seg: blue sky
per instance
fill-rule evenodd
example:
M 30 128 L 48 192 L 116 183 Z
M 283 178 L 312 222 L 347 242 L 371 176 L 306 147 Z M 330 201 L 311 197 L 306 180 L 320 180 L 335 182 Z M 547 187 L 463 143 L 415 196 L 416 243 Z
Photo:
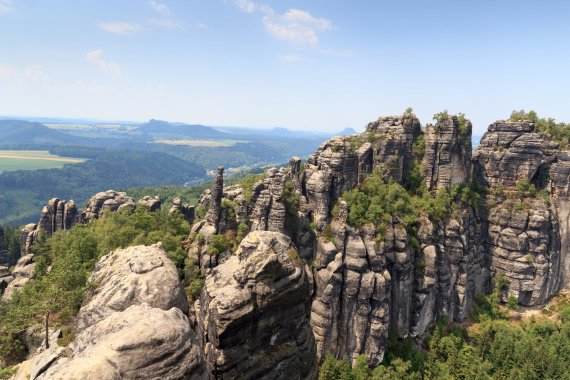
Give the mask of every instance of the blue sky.
M 141 121 L 153 118 L 211 125 L 285 128 L 335 132 L 349 126 L 358 129 L 381 115 L 398 114 L 411 105 L 424 124 L 431 121 L 431 115 L 444 109 L 465 113 L 474 123 L 476 133 L 482 133 L 493 120 L 507 117 L 513 109 L 535 109 L 539 114 L 570 122 L 570 1 L 475 1 L 399 0 L 385 1 L 289 0 L 260 2 L 248 0 L 120 0 L 77 1 L 59 0 L 0 0 L 0 115 L 18 115 Z

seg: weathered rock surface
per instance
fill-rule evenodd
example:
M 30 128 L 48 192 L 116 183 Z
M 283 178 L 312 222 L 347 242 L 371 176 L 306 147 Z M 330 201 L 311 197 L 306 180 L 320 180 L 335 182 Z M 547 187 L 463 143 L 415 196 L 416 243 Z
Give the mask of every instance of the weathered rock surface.
M 425 141 L 425 153 L 423 161 L 426 173 L 425 177 L 426 184 L 429 190 L 436 190 L 441 188 L 448 189 L 454 184 L 466 184 L 471 172 L 471 155 L 472 149 L 471 136 L 472 126 L 470 121 L 453 116 L 440 121 L 435 126 L 430 124 L 427 125 L 424 137 Z
M 112 252 L 100 260 L 91 278 L 96 287 L 86 298 L 79 313 L 75 340 L 66 351 L 56 345 L 32 359 L 31 378 L 46 379 L 199 379 L 204 377 L 202 357 L 188 318 L 185 314 L 188 309 L 174 265 L 167 257 L 162 247 L 158 244 L 151 246 L 138 246 Z
M 148 208 L 149 211 L 154 212 L 160 210 L 161 206 L 161 201 L 159 197 L 157 196 L 152 197 L 150 196 L 145 196 L 137 202 L 137 206 L 142 206 Z
M 35 269 L 35 265 L 32 254 L 26 254 L 19 259 L 13 271 L 11 272 L 9 281 L 7 281 L 7 285 L 2 296 L 2 300 L 7 300 L 11 298 L 14 292 L 15 291 L 23 287 L 32 277 Z
M 82 209 L 81 208 L 80 217 L 81 222 L 87 224 L 93 220 L 101 218 L 105 213 L 113 211 L 119 211 L 125 209 L 134 209 L 136 205 L 133 199 L 123 192 L 119 192 L 112 190 L 106 190 L 108 191 L 98 193 L 88 200 L 86 208 Z
M 191 205 L 186 204 L 182 204 L 182 201 L 177 197 L 173 199 L 169 213 L 173 214 L 178 212 L 182 214 L 184 217 L 184 219 L 190 223 L 194 223 L 193 222 L 195 218 L 195 207 Z
M 297 379 L 316 378 L 317 366 L 314 353 L 314 341 L 309 322 L 310 285 L 307 274 L 290 239 L 281 233 L 264 231 L 253 231 L 244 238 L 236 254 L 217 266 L 207 278 L 198 309 L 198 337 L 203 347 L 209 378 L 228 379 L 274 379 L 278 378 Z
M 561 152 L 556 144 L 545 135 L 534 131 L 534 125 L 529 122 L 510 122 L 498 121 L 490 126 L 474 155 L 474 174 L 478 176 L 481 182 L 488 185 L 494 194 L 487 198 L 489 249 L 492 256 L 491 270 L 505 274 L 509 282 L 508 295 L 516 297 L 521 305 L 535 305 L 543 303 L 570 280 L 566 274 L 570 265 L 568 250 L 568 192 L 570 167 L 567 152 Z M 522 194 L 517 185 L 526 180 L 537 189 L 548 192 L 537 196 Z
M 20 245 L 22 254 L 28 254 L 35 240 L 41 235 L 48 239 L 56 232 L 62 230 L 69 230 L 72 226 L 78 222 L 78 211 L 74 201 L 67 201 L 56 198 L 52 198 L 43 209 L 38 224 L 29 224 L 22 230 L 21 237 L 21 243 Z
M 492 188 L 501 185 L 508 187 L 515 187 L 518 181 L 522 179 L 533 179 L 541 167 L 547 167 L 555 161 L 558 151 L 558 145 L 539 133 L 534 132 L 534 125 L 529 122 L 523 122 L 498 121 L 489 126 L 488 132 L 484 134 L 478 147 L 473 155 L 474 165 L 474 174 L 485 184 Z
M 216 178 L 211 188 L 210 199 L 209 207 L 206 216 L 206 223 L 214 229 L 213 234 L 218 233 L 218 226 L 220 219 L 222 207 L 223 185 L 223 180 L 224 166 L 219 166 L 217 173 Z
M 103 319 L 115 312 L 125 310 L 130 306 L 145 303 L 152 307 L 167 310 L 175 307 L 187 313 L 188 307 L 178 276 L 177 268 L 168 257 L 160 244 L 149 246 L 137 246 L 115 251 L 101 258 L 90 278 L 90 282 L 97 284 L 97 288 L 86 293 L 86 300 L 77 317 L 77 330 L 81 331 Z

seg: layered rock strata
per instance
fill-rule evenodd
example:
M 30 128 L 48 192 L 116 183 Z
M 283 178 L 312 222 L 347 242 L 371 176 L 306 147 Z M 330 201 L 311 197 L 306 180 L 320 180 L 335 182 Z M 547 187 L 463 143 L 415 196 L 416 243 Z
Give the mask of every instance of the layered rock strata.
M 56 198 L 52 198 L 43 209 L 38 224 L 29 224 L 22 230 L 21 237 L 21 250 L 22 254 L 28 254 L 35 240 L 42 234 L 45 238 L 50 238 L 55 232 L 63 230 L 69 230 L 72 226 L 78 222 L 78 209 L 73 201 L 67 201 Z
M 215 268 L 207 278 L 201 297 L 198 312 L 198 337 L 201 342 L 209 379 L 274 379 L 278 378 L 297 379 L 309 379 L 316 378 L 317 364 L 315 360 L 313 335 L 308 320 L 310 309 L 310 284 L 307 274 L 294 246 L 288 237 L 278 232 L 254 231 L 245 237 L 236 253 Z
M 557 144 L 551 141 L 548 136 L 534 131 L 534 125 L 529 122 L 498 121 L 490 126 L 474 155 L 474 174 L 491 190 L 487 200 L 488 218 L 489 252 L 492 256 L 491 270 L 504 274 L 509 282 L 507 295 L 515 297 L 520 304 L 532 306 L 543 303 L 569 280 L 565 275 L 568 264 L 568 169 L 568 152 L 561 152 Z
M 465 184 L 470 176 L 471 170 L 471 155 L 472 147 L 471 138 L 472 126 L 470 121 L 466 120 L 462 117 L 453 116 L 438 121 L 436 125 L 427 124 L 424 136 L 425 144 L 425 152 L 423 160 L 425 167 L 425 179 L 427 188 L 431 190 L 444 189 L 448 189 L 454 184 Z

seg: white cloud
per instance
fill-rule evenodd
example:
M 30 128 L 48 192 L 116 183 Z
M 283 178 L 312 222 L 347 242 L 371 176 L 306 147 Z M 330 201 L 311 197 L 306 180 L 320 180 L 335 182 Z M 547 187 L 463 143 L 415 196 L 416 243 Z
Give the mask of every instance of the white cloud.
M 288 63 L 305 62 L 310 62 L 310 60 L 298 55 L 285 55 L 281 57 L 281 60 Z
M 0 13 L 5 13 L 5 14 L 14 12 L 13 11 L 12 2 L 12 0 L 0 0 Z
M 121 71 L 119 66 L 117 63 L 108 61 L 103 58 L 103 51 L 100 49 L 96 49 L 85 54 L 85 60 L 96 65 L 102 69 L 110 72 L 117 76 L 121 76 Z
M 44 70 L 42 66 L 35 64 L 26 66 L 22 68 L 4 64 L 0 64 L 0 80 L 4 80 L 18 85 L 29 84 L 39 84 L 44 86 L 49 83 L 50 77 Z
M 318 33 L 328 30 L 332 28 L 332 22 L 329 20 L 312 16 L 309 12 L 297 9 L 290 9 L 282 15 L 267 13 L 262 20 L 267 31 L 275 37 L 299 45 L 309 45 L 314 46 L 318 45 L 319 41 Z
M 184 29 L 184 24 L 181 23 L 168 18 L 163 18 L 159 19 L 150 19 L 149 22 L 151 24 L 167 28 L 180 29 Z
M 133 35 L 141 29 L 140 25 L 135 23 L 121 22 L 111 22 L 107 23 L 102 23 L 98 24 L 98 27 L 103 30 L 112 33 L 128 36 Z
M 249 0 L 233 0 L 233 3 L 241 10 L 246 13 L 254 13 L 258 7 L 253 1 Z
M 172 13 L 171 12 L 167 5 L 165 4 L 154 1 L 150 0 L 152 1 L 149 1 L 150 6 L 156 11 L 164 15 L 169 15 Z
M 329 19 L 315 17 L 308 11 L 292 8 L 281 14 L 276 13 L 274 9 L 267 5 L 262 3 L 256 3 L 251 0 L 232 0 L 233 3 L 244 12 L 251 14 L 257 12 L 263 14 L 262 21 L 267 32 L 279 39 L 287 41 L 297 45 L 304 45 L 317 46 L 319 42 L 319 33 L 328 30 L 332 28 L 332 23 Z

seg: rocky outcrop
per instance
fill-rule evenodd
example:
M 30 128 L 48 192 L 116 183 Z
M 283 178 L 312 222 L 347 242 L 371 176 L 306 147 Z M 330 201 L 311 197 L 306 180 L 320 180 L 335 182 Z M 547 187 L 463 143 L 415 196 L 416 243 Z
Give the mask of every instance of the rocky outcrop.
M 56 198 L 52 198 L 43 209 L 38 224 L 29 224 L 22 230 L 20 247 L 22 254 L 29 254 L 31 247 L 36 239 L 42 235 L 46 238 L 50 238 L 55 232 L 63 230 L 69 230 L 72 226 L 78 222 L 78 211 L 74 201 L 67 201 Z
M 220 219 L 222 207 L 223 185 L 223 180 L 224 166 L 219 166 L 217 173 L 216 178 L 211 188 L 209 207 L 206 216 L 206 223 L 214 229 L 213 233 L 218 233 L 218 227 Z
M 114 251 L 100 259 L 89 281 L 99 285 L 92 291 L 88 291 L 85 296 L 86 300 L 77 317 L 77 328 L 80 332 L 86 327 L 92 325 L 116 311 L 125 309 L 132 305 L 146 303 L 150 306 L 166 310 L 175 307 L 187 313 L 188 306 L 179 281 L 177 269 L 159 244 L 150 246 L 136 246 Z
M 32 277 L 35 269 L 35 263 L 33 260 L 34 257 L 33 254 L 26 254 L 19 259 L 14 269 L 9 276 L 5 281 L 7 285 L 2 296 L 2 300 L 6 300 L 10 299 L 15 291 L 22 288 Z
M 438 121 L 436 125 L 427 124 L 424 136 L 425 142 L 425 151 L 423 162 L 425 169 L 425 179 L 428 190 L 448 189 L 454 184 L 463 184 L 467 182 L 471 172 L 471 155 L 472 149 L 471 136 L 472 126 L 470 121 L 461 117 L 453 116 Z
M 568 154 L 560 151 L 557 144 L 551 141 L 548 136 L 534 131 L 534 125 L 529 122 L 498 121 L 490 126 L 474 155 L 474 174 L 489 187 L 491 193 L 487 198 L 489 251 L 492 256 L 491 270 L 505 275 L 509 283 L 507 295 L 515 297 L 521 305 L 535 305 L 543 303 L 567 282 L 566 267 L 570 265 L 568 257 L 568 239 L 568 192 L 570 167 L 566 158 Z M 531 184 L 533 191 L 525 188 Z
M 556 159 L 558 151 L 558 145 L 539 133 L 534 132 L 534 125 L 529 122 L 498 121 L 489 126 L 473 156 L 474 164 L 474 173 L 482 183 L 491 188 L 501 185 L 508 188 L 516 186 L 517 182 L 523 179 L 534 179 L 536 175 L 544 172 Z
M 178 278 L 178 274 L 174 265 L 167 257 L 159 243 L 150 247 L 138 246 L 112 252 L 100 260 L 91 278 L 96 287 L 86 298 L 79 313 L 75 339 L 67 350 L 54 346 L 36 359 L 32 364 L 41 362 L 37 359 L 46 356 L 42 366 L 32 365 L 32 370 L 36 368 L 35 374 L 30 378 L 45 379 L 130 379 L 139 378 L 150 379 L 163 378 L 174 379 L 203 378 L 203 364 L 196 338 L 186 315 L 188 308 Z
M 288 178 L 284 170 L 280 170 L 273 168 L 268 170 L 262 183 L 260 183 L 256 190 L 256 199 L 252 211 L 250 215 L 252 231 L 268 231 L 285 232 L 285 227 L 286 212 L 283 198 L 285 183 Z
M 254 231 L 245 237 L 236 253 L 214 269 L 207 279 L 200 301 L 198 323 L 198 334 L 205 356 L 208 377 L 214 379 L 273 379 L 277 378 L 298 379 L 316 378 L 317 368 L 314 353 L 314 341 L 309 322 L 310 281 L 294 246 L 288 237 L 278 232 Z
M 134 209 L 136 205 L 133 199 L 123 192 L 119 192 L 112 190 L 98 193 L 88 200 L 86 208 L 82 209 L 81 208 L 80 219 L 82 223 L 87 224 L 93 220 L 101 218 L 106 213 L 112 211 L 119 211 L 125 209 Z
M 191 205 L 186 204 L 182 204 L 181 199 L 177 197 L 173 199 L 169 213 L 173 214 L 174 213 L 181 213 L 186 221 L 193 223 L 195 216 L 195 207 Z
M 152 197 L 150 196 L 145 196 L 137 202 L 137 206 L 140 206 L 145 207 L 150 211 L 152 212 L 159 211 L 161 207 L 161 202 L 159 197 L 157 196 Z
M 560 266 L 561 286 L 567 289 L 570 285 L 570 192 L 570 152 L 564 151 L 559 153 L 557 162 L 551 166 L 549 175 L 550 179 L 550 189 L 551 197 L 558 222 L 561 255 Z

